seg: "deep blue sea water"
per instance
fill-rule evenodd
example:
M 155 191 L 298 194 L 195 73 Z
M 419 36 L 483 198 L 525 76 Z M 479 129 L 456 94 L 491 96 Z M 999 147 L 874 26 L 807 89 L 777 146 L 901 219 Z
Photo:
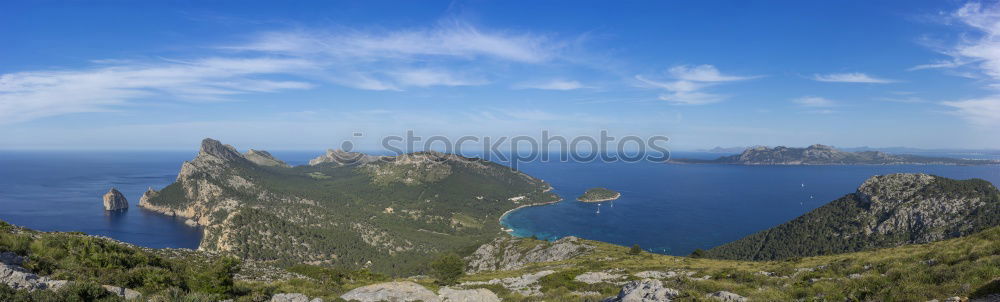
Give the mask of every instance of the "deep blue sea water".
M 867 178 L 874 175 L 904 172 L 921 172 L 959 179 L 982 178 L 1000 185 L 1000 166 L 749 166 L 727 165 L 683 165 L 642 162 L 638 163 L 531 163 L 519 166 L 523 172 L 548 181 L 565 201 L 554 204 L 520 209 L 506 216 L 503 222 L 516 236 L 550 239 L 572 236 L 629 246 L 635 243 L 652 252 L 676 255 L 687 255 L 697 248 L 707 249 L 787 221 L 855 190 Z M 591 187 L 606 187 L 623 193 L 617 201 L 598 204 L 578 202 L 574 199 Z M 717 154 L 680 153 L 673 156 L 695 158 L 715 158 Z
M 781 223 L 852 191 L 866 178 L 872 175 L 899 172 L 922 172 L 963 179 L 977 177 L 1000 185 L 1000 166 L 965 167 L 955 166 L 789 166 L 671 165 L 656 163 L 553 163 L 530 162 L 519 166 L 525 173 L 547 180 L 566 201 L 555 204 L 521 209 L 506 216 L 505 223 L 519 236 L 536 236 L 552 239 L 570 235 L 624 245 L 639 244 L 646 249 L 666 254 L 686 255 L 696 248 L 708 248 Z M 196 248 L 201 238 L 201 229 L 185 226 L 181 220 L 137 208 L 138 199 L 147 187 L 161 188 L 173 182 L 183 161 L 193 159 L 195 152 L 41 152 L 0 151 L 0 220 L 44 231 L 76 231 L 109 237 L 147 247 L 173 247 Z M 622 198 L 612 203 L 602 203 L 597 215 L 597 205 L 576 202 L 574 198 L 592 186 L 607 187 L 624 193 Z M 103 210 L 101 197 L 111 187 L 117 187 L 129 200 L 130 210 L 109 214 Z M 303 164 L 323 152 L 275 151 L 274 155 L 293 165 Z M 714 158 L 719 154 L 681 153 L 676 156 Z

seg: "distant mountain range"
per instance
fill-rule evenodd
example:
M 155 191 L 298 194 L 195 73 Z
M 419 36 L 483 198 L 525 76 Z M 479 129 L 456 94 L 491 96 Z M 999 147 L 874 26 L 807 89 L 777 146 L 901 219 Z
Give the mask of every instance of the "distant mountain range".
M 967 154 L 990 155 L 996 155 L 1000 156 L 1000 149 L 954 149 L 940 148 L 930 149 L 906 147 L 871 147 L 867 146 L 855 147 L 844 147 L 830 146 L 836 149 L 843 151 L 853 152 L 870 151 L 878 151 L 896 154 L 927 154 L 931 153 L 938 154 Z M 710 149 L 697 149 L 696 152 L 721 153 L 740 153 L 747 149 L 755 148 L 753 147 L 741 146 L 725 147 L 717 146 Z
M 753 165 L 883 165 L 908 164 L 976 165 L 993 164 L 1000 164 L 998 160 L 987 160 L 921 156 L 905 154 L 892 154 L 880 151 L 865 151 L 851 152 L 840 150 L 824 145 L 817 144 L 804 148 L 778 147 L 770 148 L 761 146 L 744 149 L 739 155 L 723 156 L 713 160 L 695 159 L 670 159 L 675 163 L 707 163 Z
M 776 260 L 788 258 L 852 252 L 876 248 L 893 247 L 905 244 L 924 243 L 967 235 L 1000 225 L 1000 191 L 987 181 L 979 179 L 957 180 L 923 174 L 893 174 L 868 178 L 855 192 L 820 207 L 788 222 L 707 251 L 709 257 L 744 260 Z

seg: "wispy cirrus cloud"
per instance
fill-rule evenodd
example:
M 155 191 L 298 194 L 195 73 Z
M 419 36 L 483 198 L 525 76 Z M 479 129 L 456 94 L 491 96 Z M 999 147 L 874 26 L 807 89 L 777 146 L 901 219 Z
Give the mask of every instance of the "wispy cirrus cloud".
M 802 106 L 809 107 L 833 107 L 837 106 L 837 102 L 822 97 L 810 96 L 807 96 L 798 98 L 792 100 L 792 102 Z
M 356 58 L 376 60 L 393 59 L 443 57 L 475 59 L 476 58 L 489 58 L 528 63 L 540 63 L 554 58 L 563 44 L 543 35 L 528 33 L 518 33 L 484 30 L 462 22 L 453 21 L 442 23 L 435 27 L 389 31 L 367 31 L 352 29 L 301 29 L 290 31 L 276 31 L 261 33 L 246 43 L 221 47 L 225 49 L 285 54 L 298 56 L 315 55 L 344 58 Z
M 859 83 L 885 84 L 898 82 L 897 80 L 885 79 L 871 76 L 864 73 L 845 73 L 823 74 L 814 74 L 811 79 L 822 82 Z
M 641 87 L 666 90 L 658 98 L 673 104 L 686 105 L 701 105 L 714 103 L 724 100 L 728 96 L 701 91 L 706 88 L 719 84 L 754 79 L 760 76 L 738 76 L 722 74 L 714 65 L 702 65 L 694 66 L 683 65 L 670 68 L 667 72 L 669 80 L 653 80 L 641 75 L 636 75 L 635 79 L 639 81 Z
M 190 61 L 162 61 L 151 63 L 121 63 L 78 70 L 17 72 L 0 75 L 0 123 L 15 123 L 45 117 L 71 113 L 108 111 L 131 100 L 158 97 L 168 97 L 175 100 L 202 101 L 220 101 L 239 94 L 275 92 L 283 90 L 312 88 L 313 84 L 302 81 L 269 79 L 270 76 L 304 70 L 310 68 L 309 62 L 296 59 L 251 58 L 209 58 Z
M 986 80 L 988 89 L 1000 90 L 1000 3 L 986 4 L 978 2 L 971 2 L 964 5 L 949 15 L 950 23 L 963 25 L 966 30 L 958 41 L 953 46 L 940 49 L 941 53 L 950 57 L 950 60 L 915 66 L 911 70 L 942 68 L 952 70 L 957 74 L 968 77 L 978 77 Z M 941 104 L 953 109 L 952 113 L 963 118 L 974 125 L 993 127 L 1000 125 L 1000 91 L 995 91 L 992 96 L 962 100 L 941 102 Z
M 512 88 L 517 89 L 531 89 L 554 90 L 564 91 L 591 88 L 577 81 L 573 80 L 553 79 L 553 80 L 534 82 L 527 82 L 515 84 Z
M 459 71 L 471 65 L 476 66 L 487 66 L 493 64 L 540 64 L 559 59 L 568 42 L 538 33 L 485 30 L 463 22 L 451 20 L 431 27 L 388 31 L 361 30 L 355 29 L 303 28 L 286 31 L 274 31 L 257 34 L 246 42 L 219 47 L 224 50 L 249 53 L 286 56 L 310 60 L 325 69 L 329 80 L 340 85 L 369 90 L 401 90 L 408 87 L 451 86 L 481 85 L 492 82 L 482 76 Z
M 0 74 L 0 123 L 12 123 L 71 113 L 109 111 L 137 101 L 166 98 L 181 101 L 228 100 L 235 95 L 311 88 L 325 83 L 365 90 L 398 90 L 443 86 L 469 86 L 491 84 L 490 74 L 483 71 L 496 66 L 543 64 L 558 59 L 565 42 L 548 36 L 534 33 L 483 29 L 457 21 L 449 21 L 430 27 L 380 31 L 349 29 L 307 28 L 254 34 L 244 42 L 213 48 L 199 58 L 181 60 L 169 59 L 142 61 L 110 59 L 91 61 L 95 66 L 71 69 L 17 72 Z

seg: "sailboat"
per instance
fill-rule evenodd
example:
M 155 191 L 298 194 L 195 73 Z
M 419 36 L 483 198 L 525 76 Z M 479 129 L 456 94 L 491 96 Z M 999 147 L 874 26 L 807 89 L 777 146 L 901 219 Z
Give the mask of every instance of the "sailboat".
M 596 213 L 599 214 L 600 212 L 600 208 L 601 204 L 599 203 L 598 202 L 598 207 Z

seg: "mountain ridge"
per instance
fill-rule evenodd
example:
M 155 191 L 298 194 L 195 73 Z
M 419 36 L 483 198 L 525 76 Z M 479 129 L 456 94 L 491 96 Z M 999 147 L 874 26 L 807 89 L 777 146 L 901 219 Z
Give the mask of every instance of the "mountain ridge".
M 743 260 L 777 260 L 789 258 L 859 251 L 875 248 L 893 247 L 905 244 L 925 243 L 967 235 L 992 227 L 1000 225 L 1000 191 L 987 181 L 978 179 L 956 180 L 925 174 L 901 174 L 878 175 L 867 179 L 857 190 L 788 222 L 711 249 L 706 252 L 708 257 Z
M 190 225 L 202 226 L 204 233 L 199 249 L 209 251 L 225 251 L 256 260 L 340 265 L 353 268 L 368 267 L 387 273 L 411 272 L 420 269 L 420 261 L 440 252 L 473 247 L 503 234 L 497 218 L 503 213 L 519 206 L 558 200 L 547 183 L 505 166 L 481 160 L 434 152 L 420 152 L 351 163 L 325 162 L 293 167 L 267 164 L 261 165 L 247 159 L 233 147 L 211 139 L 205 139 L 197 157 L 183 164 L 175 182 L 160 190 L 147 190 L 138 204 L 146 209 L 183 218 Z M 402 263 L 388 263 L 389 258 L 410 259 Z

